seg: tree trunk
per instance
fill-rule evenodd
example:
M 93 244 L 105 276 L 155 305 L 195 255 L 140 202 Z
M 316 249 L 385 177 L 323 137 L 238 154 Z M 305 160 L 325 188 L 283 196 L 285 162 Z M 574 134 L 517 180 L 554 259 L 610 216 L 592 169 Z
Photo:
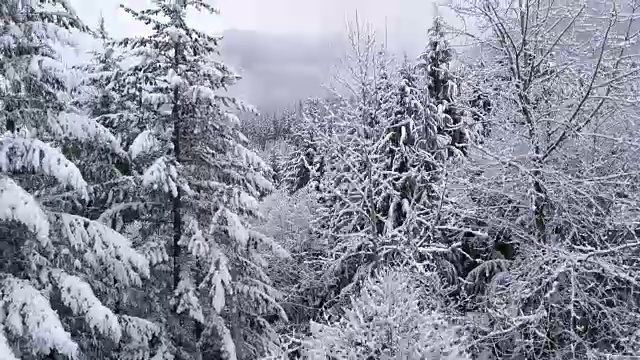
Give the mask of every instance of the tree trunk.
M 172 279 L 172 289 L 174 294 L 178 286 L 180 279 L 180 273 L 181 269 L 180 265 L 181 249 L 179 242 L 182 236 L 182 220 L 181 216 L 182 200 L 182 191 L 178 185 L 176 194 L 172 199 L 172 212 L 173 232 L 172 255 L 173 260 Z M 181 151 L 180 142 L 181 124 L 179 102 L 179 91 L 177 87 L 173 90 L 172 119 L 174 127 L 172 137 L 173 148 L 176 163 L 180 162 Z M 173 67 L 177 72 L 179 63 L 179 52 L 180 48 L 177 42 L 174 47 L 174 62 Z M 178 323 L 180 328 L 184 328 L 184 323 L 183 319 L 177 312 L 177 303 L 173 310 L 175 313 L 175 319 Z M 181 333 L 175 344 L 180 348 L 185 344 Z M 183 358 L 179 353 L 177 359 Z
M 179 259 L 181 254 L 181 249 L 179 244 L 182 234 L 182 220 L 180 212 L 182 205 L 181 196 L 182 194 L 181 189 L 178 185 L 176 195 L 172 200 L 173 230 L 174 230 L 173 239 L 173 290 L 175 291 L 178 285 L 180 276 L 180 263 Z M 180 162 L 181 150 L 180 143 L 181 123 L 179 111 L 179 90 L 176 86 L 173 91 L 173 101 L 172 116 L 174 127 L 172 142 L 173 142 L 175 159 L 178 164 Z M 179 63 L 179 44 L 176 43 L 174 49 L 174 68 L 177 72 Z

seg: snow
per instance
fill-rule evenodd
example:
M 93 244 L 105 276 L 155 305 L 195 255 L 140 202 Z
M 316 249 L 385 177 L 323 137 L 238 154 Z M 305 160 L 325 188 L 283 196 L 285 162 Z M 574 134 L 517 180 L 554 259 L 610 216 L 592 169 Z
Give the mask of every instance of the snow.
M 270 252 L 278 257 L 283 259 L 287 259 L 291 257 L 290 253 L 285 249 L 277 242 L 273 239 L 258 232 L 251 230 L 247 230 L 251 238 L 256 240 L 267 248 Z
M 41 58 L 37 56 L 33 56 L 29 64 L 28 71 L 29 73 L 39 80 L 42 76 L 42 72 L 40 66 L 40 62 Z
M 208 87 L 200 85 L 196 85 L 190 87 L 188 91 L 187 96 L 189 96 L 193 102 L 198 102 L 198 100 L 205 100 L 213 102 L 217 100 L 217 95 L 216 97 L 215 91 Z
M 85 199 L 88 198 L 87 184 L 76 166 L 64 157 L 62 153 L 39 140 L 10 135 L 0 136 L 0 171 L 5 172 L 14 172 L 28 171 L 52 176 L 57 179 L 60 183 L 71 187 L 80 192 Z
M 232 113 L 225 113 L 224 115 L 226 120 L 227 120 L 228 125 L 232 127 L 237 127 L 241 125 L 241 124 L 240 120 L 238 116 Z
M 140 285 L 142 277 L 148 278 L 150 274 L 149 261 L 142 255 L 132 248 L 130 241 L 114 230 L 98 222 L 89 220 L 78 216 L 67 214 L 58 214 L 58 218 L 61 223 L 63 232 L 73 249 L 84 252 L 83 256 L 85 261 L 95 268 L 105 267 L 108 276 L 117 279 L 119 283 L 126 285 L 131 284 Z
M 211 256 L 211 265 L 207 275 L 209 277 L 219 277 L 221 282 L 225 286 L 230 286 L 232 282 L 232 279 L 228 268 L 229 264 L 226 255 L 222 252 L 220 248 L 215 245 L 214 244 L 211 248 L 210 258 Z M 213 281 L 215 284 L 216 280 Z
M 111 221 L 119 216 L 122 212 L 130 209 L 135 210 L 144 209 L 146 203 L 140 202 L 129 202 L 125 203 L 121 203 L 114 206 L 106 210 L 98 217 L 97 221 L 105 225 L 109 225 Z
M 197 258 L 206 258 L 209 252 L 209 245 L 202 232 L 200 228 L 197 220 L 189 216 L 185 221 L 185 230 L 183 235 L 183 239 L 181 239 L 180 244 L 182 246 L 187 245 L 187 248 L 192 255 Z M 188 240 L 184 240 L 188 237 Z
M 238 198 L 237 205 L 242 208 L 251 211 L 257 211 L 259 207 L 259 203 L 257 199 L 243 191 L 242 190 L 239 194 Z
M 15 355 L 10 347 L 8 342 L 4 333 L 4 328 L 1 324 L 0 327 L 0 358 L 4 360 L 19 360 Z
M 122 156 L 126 154 L 121 147 L 119 142 L 113 134 L 106 128 L 93 119 L 91 119 L 87 116 L 68 112 L 61 112 L 57 118 L 52 118 L 49 122 L 49 126 L 54 134 L 61 138 L 69 138 L 78 140 L 84 142 L 90 142 L 94 141 L 100 144 L 104 144 L 115 153 Z
M 49 235 L 49 230 L 50 226 L 47 216 L 33 197 L 19 186 L 11 179 L 3 176 L 0 180 L 0 220 L 9 221 L 17 221 L 23 224 L 33 231 L 39 241 L 45 246 L 50 244 Z
M 135 159 L 142 154 L 145 154 L 154 150 L 159 146 L 159 143 L 151 130 L 144 130 L 135 138 L 131 145 L 129 149 L 130 155 L 132 160 Z
M 74 359 L 78 352 L 78 345 L 71 339 L 71 335 L 65 330 L 57 314 L 52 308 L 48 300 L 36 289 L 26 281 L 6 276 L 0 283 L 0 322 L 4 323 L 5 330 L 17 336 L 30 336 L 35 351 L 44 354 L 49 354 L 51 350 L 55 350 Z
M 241 158 L 245 164 L 250 166 L 255 169 L 260 170 L 269 168 L 269 166 L 265 163 L 263 159 L 254 152 L 239 144 L 236 144 L 235 151 L 237 156 Z
M 202 308 L 199 302 L 195 287 L 189 275 L 182 272 L 180 280 L 174 294 L 178 298 L 176 312 L 180 314 L 186 311 L 191 318 L 201 323 L 205 322 Z
M 174 166 L 168 162 L 167 158 L 163 156 L 157 159 L 143 174 L 143 185 L 147 187 L 151 186 L 154 190 L 159 188 L 166 193 L 171 193 L 174 197 L 178 196 L 177 172 Z
M 102 334 L 111 338 L 114 342 L 119 342 L 122 335 L 122 331 L 116 315 L 101 303 L 99 299 L 95 296 L 90 286 L 84 281 L 78 277 L 59 271 L 53 274 L 58 278 L 58 285 L 61 291 L 61 296 L 63 303 L 71 309 L 75 315 L 83 315 L 89 326 Z
M 168 35 L 170 39 L 174 42 L 178 42 L 188 37 L 186 33 L 183 29 L 173 26 L 170 26 L 164 29 L 164 33 Z
M 143 96 L 143 102 L 146 104 L 153 105 L 159 108 L 160 107 L 164 105 L 170 105 L 171 103 L 171 99 L 169 95 L 158 93 L 145 93 Z
M 145 344 L 150 342 L 153 336 L 159 334 L 161 330 L 157 325 L 150 321 L 145 319 L 124 315 L 122 316 L 122 324 L 123 332 L 127 334 L 132 338 L 135 343 L 141 344 Z
M 221 313 L 226 303 L 225 300 L 225 291 L 222 278 L 220 271 L 216 271 L 212 278 L 213 290 L 212 305 L 215 311 L 219 314 Z
M 166 77 L 166 80 L 169 84 L 172 89 L 178 88 L 186 84 L 186 81 L 180 76 L 176 73 L 174 69 L 169 69 L 168 73 Z
M 227 360 L 236 360 L 236 347 L 232 336 L 229 330 L 225 324 L 224 320 L 221 316 L 217 314 L 213 314 L 211 321 L 211 325 L 216 332 L 221 338 L 221 349 Z
M 225 209 L 225 215 L 227 222 L 227 230 L 229 235 L 234 241 L 238 242 L 239 247 L 245 248 L 249 239 L 249 232 L 245 227 L 242 221 L 237 214 L 234 213 L 227 209 Z

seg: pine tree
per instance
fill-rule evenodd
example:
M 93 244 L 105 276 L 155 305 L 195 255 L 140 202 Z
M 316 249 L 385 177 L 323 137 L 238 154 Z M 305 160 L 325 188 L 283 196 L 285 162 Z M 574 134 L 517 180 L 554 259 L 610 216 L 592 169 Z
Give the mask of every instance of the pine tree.
M 154 33 L 146 37 L 124 39 L 119 44 L 130 49 L 141 61 L 128 69 L 120 71 L 114 80 L 114 87 L 126 94 L 139 94 L 146 113 L 145 128 L 133 141 L 129 151 L 133 156 L 133 169 L 143 169 L 140 177 L 145 188 L 165 210 L 155 215 L 169 226 L 156 226 L 152 234 L 137 230 L 137 236 L 158 262 L 158 294 L 166 293 L 164 289 L 170 289 L 171 304 L 158 299 L 159 305 L 170 316 L 168 326 L 179 357 L 186 358 L 220 352 L 227 359 L 250 359 L 264 353 L 272 344 L 272 328 L 264 316 L 275 313 L 287 319 L 277 301 L 279 297 L 264 270 L 269 252 L 286 256 L 272 240 L 252 230 L 246 219 L 257 216 L 257 200 L 272 190 L 272 185 L 264 177 L 270 175 L 266 164 L 254 153 L 247 149 L 247 139 L 240 131 L 240 120 L 230 111 L 250 109 L 246 105 L 220 92 L 236 82 L 239 78 L 216 59 L 218 39 L 190 27 L 185 19 L 187 7 L 212 13 L 214 9 L 202 1 L 191 1 L 183 6 L 162 1 L 154 8 L 138 12 L 124 7 L 134 18 L 151 25 Z M 143 87 L 129 79 L 144 79 Z
M 381 170 L 385 172 L 384 180 L 389 183 L 391 187 L 380 200 L 381 204 L 379 208 L 385 219 L 384 232 L 388 234 L 404 227 L 407 220 L 418 210 L 415 206 L 426 207 L 433 206 L 437 197 L 436 184 L 439 180 L 437 175 L 440 170 L 442 158 L 438 156 L 440 145 L 440 140 L 434 131 L 435 124 L 428 122 L 431 118 L 425 115 L 414 66 L 406 59 L 399 71 L 399 82 L 395 91 L 393 111 L 390 118 L 386 120 L 384 136 L 377 148 L 377 153 L 381 154 Z M 413 224 L 410 228 L 402 229 L 407 232 L 403 236 L 411 237 L 416 236 L 413 232 L 424 225 Z
M 115 137 L 103 126 L 75 111 L 68 103 L 68 88 L 63 76 L 66 69 L 52 44 L 69 42 L 69 29 L 86 30 L 65 1 L 38 2 L 6 1 L 0 5 L 0 15 L 2 19 L 0 60 L 3 70 L 0 80 L 0 114 L 6 133 L 0 137 L 0 235 L 2 250 L 0 278 L 0 354 L 6 359 L 65 356 L 70 358 L 94 352 L 95 343 L 91 339 L 114 343 L 138 330 L 127 325 L 129 317 L 114 312 L 107 289 L 114 281 L 129 287 L 139 285 L 149 274 L 149 262 L 132 248 L 128 239 L 100 223 L 81 216 L 92 192 L 77 166 L 65 156 L 81 146 L 85 151 L 101 149 L 115 153 L 123 152 Z
M 468 155 L 467 147 L 469 139 L 463 119 L 463 115 L 456 102 L 456 97 L 458 90 L 458 81 L 451 71 L 451 64 L 453 53 L 444 31 L 445 24 L 442 17 L 436 16 L 433 25 L 429 32 L 430 40 L 425 51 L 419 57 L 418 66 L 422 71 L 425 88 L 423 104 L 428 111 L 439 119 L 436 132 L 450 137 L 448 147 L 448 156 Z
M 376 65 L 374 99 L 374 110 L 376 121 L 371 125 L 372 138 L 377 139 L 382 135 L 381 131 L 383 131 L 385 122 L 393 116 L 394 86 L 395 79 L 391 68 L 392 62 L 387 51 L 385 46 L 378 51 L 376 59 Z
M 293 127 L 292 134 L 288 142 L 294 150 L 289 155 L 284 165 L 282 181 L 284 186 L 290 193 L 294 193 L 311 183 L 317 183 L 324 171 L 324 156 L 319 132 L 323 131 L 327 127 L 323 124 L 322 109 L 325 106 L 321 100 L 317 99 L 310 99 L 304 103 L 301 112 L 302 118 Z

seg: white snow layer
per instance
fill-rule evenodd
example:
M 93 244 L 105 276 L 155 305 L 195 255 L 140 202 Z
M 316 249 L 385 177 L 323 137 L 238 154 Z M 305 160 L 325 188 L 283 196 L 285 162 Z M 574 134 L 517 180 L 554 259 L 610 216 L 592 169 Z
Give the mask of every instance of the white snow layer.
M 94 294 L 89 284 L 77 277 L 60 271 L 55 275 L 58 279 L 62 300 L 73 312 L 76 315 L 83 315 L 90 327 L 118 342 L 123 334 L 117 317 L 111 310 L 104 306 Z
M 0 359 L 7 360 L 18 360 L 18 359 L 13 352 L 7 341 L 6 337 L 4 333 L 4 328 L 1 324 L 0 327 Z
M 33 231 L 39 241 L 44 245 L 49 244 L 49 234 L 50 226 L 47 216 L 33 197 L 19 186 L 10 178 L 4 177 L 0 179 L 0 220 L 9 221 L 16 221 L 23 224 Z
M 84 198 L 88 198 L 87 184 L 83 178 L 78 168 L 71 162 L 58 150 L 36 139 L 19 137 L 20 136 L 0 136 L 0 171 L 5 172 L 19 172 L 26 171 L 45 174 L 54 177 L 61 183 L 81 192 Z
M 0 310 L 0 320 L 8 332 L 21 337 L 30 336 L 34 350 L 42 354 L 48 354 L 55 349 L 60 353 L 74 359 L 78 351 L 78 345 L 71 339 L 71 335 L 65 331 L 56 312 L 52 309 L 48 300 L 36 289 L 26 281 L 8 276 L 0 282 Z
M 94 141 L 104 144 L 115 153 L 121 155 L 125 154 L 119 142 L 113 134 L 106 128 L 93 119 L 83 115 L 67 112 L 63 112 L 56 118 L 52 118 L 49 122 L 50 127 L 54 134 L 60 137 L 69 137 L 83 142 Z
M 72 247 L 79 251 L 84 251 L 84 260 L 96 268 L 102 266 L 106 267 L 107 273 L 115 278 L 124 285 L 132 283 L 138 286 L 141 282 L 141 276 L 149 278 L 149 262 L 144 256 L 133 249 L 129 240 L 114 230 L 96 221 L 92 221 L 78 216 L 66 214 L 58 214 L 62 223 L 62 228 Z
M 157 148 L 158 142 L 151 131 L 145 130 L 138 135 L 134 140 L 131 145 L 129 150 L 131 159 L 135 159 L 142 154 L 147 153 Z
M 178 194 L 178 187 L 177 180 L 178 176 L 176 168 L 171 163 L 170 165 L 165 157 L 160 157 L 143 173 L 143 186 L 150 186 L 154 189 L 161 188 L 166 193 L 170 193 L 176 198 Z

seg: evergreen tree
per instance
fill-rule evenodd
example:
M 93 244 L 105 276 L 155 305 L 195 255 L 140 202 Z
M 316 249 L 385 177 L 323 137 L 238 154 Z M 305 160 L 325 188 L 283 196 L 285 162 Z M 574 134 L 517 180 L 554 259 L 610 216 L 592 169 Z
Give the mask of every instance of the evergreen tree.
M 413 217 L 412 213 L 429 211 L 429 207 L 433 207 L 438 194 L 436 189 L 443 159 L 440 155 L 441 142 L 434 128 L 433 117 L 425 116 L 414 66 L 406 60 L 399 71 L 399 82 L 394 93 L 394 105 L 391 116 L 386 122 L 384 136 L 377 147 L 377 153 L 381 154 L 380 163 L 385 180 L 390 186 L 381 199 L 378 211 L 383 215 L 386 224 L 379 226 L 379 232 L 390 234 L 398 229 L 405 233 L 401 236 L 409 238 L 420 237 L 415 231 L 425 226 L 417 223 L 410 225 L 405 223 Z
M 430 40 L 425 51 L 419 57 L 418 65 L 424 76 L 424 104 L 427 111 L 433 113 L 429 116 L 434 116 L 438 118 L 436 133 L 445 135 L 450 138 L 448 146 L 448 156 L 467 155 L 468 151 L 467 146 L 469 138 L 463 119 L 463 114 L 456 103 L 456 97 L 458 90 L 458 81 L 451 71 L 451 64 L 453 53 L 444 31 L 445 24 L 442 17 L 436 16 L 433 25 L 429 32 Z
M 376 59 L 375 88 L 374 92 L 375 96 L 374 103 L 375 122 L 371 127 L 372 137 L 377 140 L 381 135 L 387 120 L 393 116 L 392 112 L 393 110 L 395 79 L 391 66 L 391 62 L 385 46 L 378 51 Z
M 326 130 L 326 126 L 322 124 L 323 120 L 322 114 L 324 105 L 322 101 L 318 99 L 310 99 L 304 103 L 302 110 L 301 108 L 302 119 L 293 126 L 293 132 L 288 142 L 293 149 L 284 165 L 282 181 L 285 187 L 290 193 L 294 193 L 313 182 L 317 184 L 318 181 L 324 171 L 324 158 L 323 149 L 320 141 L 321 137 L 319 132 Z
M 133 167 L 145 190 L 136 195 L 160 204 L 160 211 L 153 216 L 161 225 L 148 218 L 141 228 L 133 229 L 141 245 L 157 265 L 156 287 L 149 290 L 157 296 L 170 295 L 171 303 L 155 298 L 158 308 L 169 321 L 167 325 L 179 358 L 190 358 L 194 356 L 223 356 L 229 359 L 250 359 L 267 351 L 273 340 L 271 326 L 264 316 L 276 313 L 287 319 L 277 301 L 279 297 L 263 269 L 266 265 L 265 251 L 285 255 L 273 241 L 251 229 L 246 219 L 257 216 L 257 200 L 273 188 L 267 179 L 268 167 L 257 155 L 247 149 L 246 137 L 240 132 L 240 120 L 230 111 L 249 109 L 240 102 L 219 92 L 238 81 L 238 77 L 216 59 L 218 39 L 190 27 L 185 19 L 187 7 L 214 13 L 214 9 L 202 1 L 191 1 L 184 5 L 161 2 L 154 8 L 138 12 L 125 8 L 135 19 L 152 25 L 153 33 L 146 37 L 123 39 L 118 45 L 131 49 L 131 54 L 140 58 L 138 63 L 116 74 L 113 87 L 133 98 L 138 97 L 145 112 L 144 131 L 138 133 L 129 149 L 133 162 Z M 108 216 L 122 218 L 124 210 L 130 209 L 131 202 L 115 206 Z M 146 316 L 160 322 L 152 309 L 146 309 Z
M 95 352 L 96 342 L 117 343 L 123 338 L 139 332 L 141 323 L 133 317 L 117 313 L 107 290 L 115 281 L 129 287 L 139 285 L 149 274 L 149 262 L 132 248 L 129 240 L 101 223 L 81 216 L 92 192 L 77 166 L 65 156 L 80 146 L 85 150 L 106 149 L 117 154 L 122 151 L 115 137 L 103 126 L 75 111 L 68 103 L 68 87 L 63 73 L 67 70 L 53 44 L 70 43 L 70 29 L 86 30 L 65 1 L 50 1 L 37 3 L 29 1 L 5 1 L 0 4 L 1 32 L 0 119 L 6 133 L 0 137 L 0 243 L 2 249 L 0 277 L 0 356 L 4 359 L 33 359 L 43 355 L 50 359 L 59 356 L 74 357 Z

